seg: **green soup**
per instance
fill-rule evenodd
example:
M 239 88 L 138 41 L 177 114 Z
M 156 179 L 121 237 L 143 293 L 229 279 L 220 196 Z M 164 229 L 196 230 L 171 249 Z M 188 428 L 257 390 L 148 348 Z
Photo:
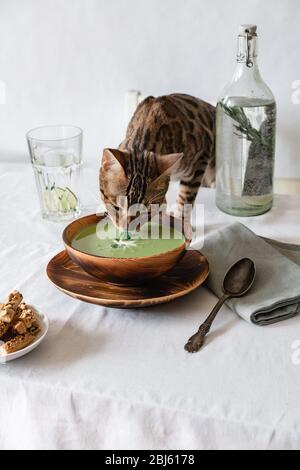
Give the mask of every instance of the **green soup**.
M 103 257 L 124 258 L 140 258 L 154 255 L 172 250 L 183 244 L 185 240 L 183 235 L 177 230 L 173 228 L 165 228 L 160 225 L 151 223 L 144 225 L 140 232 L 130 232 L 130 239 L 126 239 L 121 232 L 117 232 L 112 222 L 107 222 L 104 227 L 98 227 L 97 224 L 90 225 L 82 229 L 72 240 L 72 247 L 82 252 Z

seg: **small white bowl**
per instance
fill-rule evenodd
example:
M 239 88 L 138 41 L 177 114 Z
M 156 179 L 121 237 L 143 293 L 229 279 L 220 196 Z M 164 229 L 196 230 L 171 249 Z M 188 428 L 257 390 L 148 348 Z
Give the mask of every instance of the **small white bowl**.
M 41 329 L 33 343 L 26 347 L 16 352 L 12 353 L 2 356 L 0 354 L 0 364 L 5 364 L 10 361 L 17 359 L 27 354 L 36 348 L 44 339 L 48 331 L 49 327 L 49 321 L 46 315 L 40 313 L 33 307 L 32 307 L 35 312 L 40 324 Z M 0 341 L 0 347 L 5 342 Z

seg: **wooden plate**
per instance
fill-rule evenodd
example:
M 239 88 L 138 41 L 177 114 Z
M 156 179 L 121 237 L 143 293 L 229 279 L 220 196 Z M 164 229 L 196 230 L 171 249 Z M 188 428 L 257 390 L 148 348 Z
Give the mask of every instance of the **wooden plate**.
M 88 274 L 71 260 L 64 250 L 54 257 L 49 263 L 47 269 L 47 275 L 57 288 L 66 294 L 82 301 L 94 304 L 118 308 L 134 308 L 152 306 L 168 302 L 188 294 L 204 283 L 209 273 L 209 266 L 205 257 L 199 251 L 188 251 L 178 265 L 166 274 L 146 284 L 132 287 L 127 287 L 112 284 L 99 280 Z

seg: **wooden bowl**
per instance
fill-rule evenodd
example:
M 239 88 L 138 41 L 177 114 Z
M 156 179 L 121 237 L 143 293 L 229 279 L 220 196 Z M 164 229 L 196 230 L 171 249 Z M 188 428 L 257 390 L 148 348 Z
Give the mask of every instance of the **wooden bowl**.
M 117 258 L 105 257 L 84 253 L 72 247 L 72 241 L 79 231 L 90 225 L 96 224 L 106 217 L 106 214 L 93 214 L 78 219 L 69 224 L 65 229 L 63 233 L 63 239 L 66 250 L 70 258 L 78 265 L 88 273 L 101 280 L 110 283 L 129 286 L 138 285 L 162 275 L 172 269 L 182 258 L 191 242 L 191 236 L 192 232 L 191 227 L 186 223 L 182 229 L 180 220 L 168 215 L 161 215 L 160 220 L 161 224 L 171 223 L 171 226 L 179 230 L 183 233 L 185 240 L 179 247 L 170 251 L 146 257 L 138 258 Z

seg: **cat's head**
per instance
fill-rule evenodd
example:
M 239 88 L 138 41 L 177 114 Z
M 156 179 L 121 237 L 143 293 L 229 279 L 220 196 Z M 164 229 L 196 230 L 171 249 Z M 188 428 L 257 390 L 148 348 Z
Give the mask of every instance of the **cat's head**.
M 152 152 L 146 151 L 141 152 L 135 149 L 128 151 L 116 149 L 104 149 L 100 174 L 100 189 L 103 200 L 109 214 L 116 225 L 124 228 L 129 225 L 134 217 L 130 214 L 129 209 L 138 204 L 142 205 L 149 214 L 154 205 L 161 205 L 165 203 L 165 198 L 171 176 L 177 172 L 181 158 L 184 157 L 182 153 L 163 155 L 159 155 Z

